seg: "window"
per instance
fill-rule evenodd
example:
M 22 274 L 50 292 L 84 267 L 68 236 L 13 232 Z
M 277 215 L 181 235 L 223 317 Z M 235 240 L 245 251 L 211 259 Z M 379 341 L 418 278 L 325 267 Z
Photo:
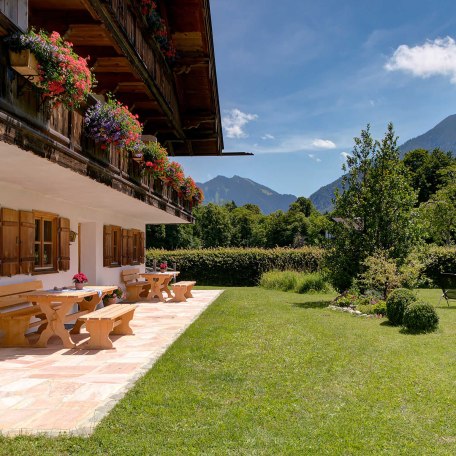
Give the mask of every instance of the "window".
M 104 257 L 104 263 L 103 261 L 105 267 L 117 267 L 121 265 L 122 244 L 121 233 L 121 227 L 117 226 L 108 225 L 104 227 L 103 245 Z
M 57 216 L 53 214 L 38 212 L 34 212 L 35 226 L 34 259 L 34 270 L 39 271 L 48 270 L 53 271 L 57 271 Z
M 132 229 L 128 230 L 117 226 L 105 225 L 103 229 L 103 263 L 105 267 L 117 267 L 123 265 L 135 265 L 144 263 L 144 232 Z

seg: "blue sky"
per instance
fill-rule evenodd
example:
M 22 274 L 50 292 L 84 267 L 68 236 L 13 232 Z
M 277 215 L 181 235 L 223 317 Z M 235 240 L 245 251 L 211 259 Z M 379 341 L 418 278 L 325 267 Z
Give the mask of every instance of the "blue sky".
M 186 173 L 202 183 L 220 174 L 230 177 L 235 174 L 252 179 L 279 192 L 307 196 L 341 175 L 341 166 L 353 145 L 353 138 L 370 122 L 374 137 L 381 138 L 389 121 L 393 121 L 400 143 L 425 132 L 447 116 L 456 112 L 456 2 L 447 0 L 369 0 L 323 0 L 212 0 L 211 4 L 219 90 L 224 130 L 225 152 L 246 151 L 255 153 L 255 157 L 224 157 L 178 158 Z

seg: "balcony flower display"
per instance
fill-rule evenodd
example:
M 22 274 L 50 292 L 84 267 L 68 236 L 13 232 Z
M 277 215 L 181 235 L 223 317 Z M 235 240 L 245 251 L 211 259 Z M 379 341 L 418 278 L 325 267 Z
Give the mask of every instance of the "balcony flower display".
M 178 192 L 180 191 L 182 185 L 185 177 L 181 165 L 175 161 L 168 163 L 165 169 L 164 178 L 164 182 Z
M 43 97 L 51 100 L 54 105 L 62 104 L 70 110 L 78 107 L 87 99 L 95 80 L 87 64 L 87 60 L 77 55 L 72 48 L 72 43 L 63 40 L 58 32 L 53 31 L 50 35 L 43 31 L 37 32 L 32 30 L 25 34 L 15 34 L 9 40 L 11 51 L 18 51 L 29 50 L 36 58 L 38 62 L 38 80 L 37 85 L 43 92 Z
M 154 179 L 165 179 L 165 171 L 169 162 L 167 152 L 165 148 L 157 142 L 151 142 L 143 147 L 142 151 L 143 161 L 145 171 L 149 173 Z
M 184 199 L 191 202 L 196 194 L 198 188 L 195 183 L 193 179 L 190 177 L 186 177 L 184 180 L 180 190 L 180 194 L 182 195 Z
M 165 21 L 161 17 L 158 11 L 158 0 L 141 0 L 141 12 L 145 17 L 150 30 L 162 53 L 168 61 L 173 61 L 176 55 L 176 50 L 172 40 L 169 39 Z
M 137 152 L 141 144 L 142 125 L 138 120 L 138 116 L 131 113 L 125 105 L 114 99 L 113 95 L 108 95 L 107 103 L 98 102 L 87 110 L 84 121 L 86 131 L 88 136 L 98 143 L 102 143 L 102 147 L 106 148 L 106 144 L 113 144 L 123 147 L 132 152 Z
M 204 200 L 204 194 L 201 188 L 197 186 L 196 191 L 194 197 L 193 195 L 192 204 L 195 208 L 196 207 L 202 204 Z

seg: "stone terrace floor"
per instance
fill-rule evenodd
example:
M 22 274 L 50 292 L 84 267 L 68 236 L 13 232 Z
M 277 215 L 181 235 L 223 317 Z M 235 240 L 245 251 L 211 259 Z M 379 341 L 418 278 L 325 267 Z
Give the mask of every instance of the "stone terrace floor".
M 194 298 L 184 303 L 140 303 L 131 324 L 134 336 L 112 336 L 115 349 L 109 350 L 62 349 L 58 338 L 51 339 L 48 348 L 0 348 L 0 431 L 3 435 L 34 434 L 57 435 L 61 433 L 89 435 L 100 421 L 135 383 L 137 379 L 146 373 L 157 360 L 179 336 L 222 292 L 217 290 L 193 290 Z M 83 344 L 89 334 L 83 331 L 81 335 L 72 336 L 78 345 Z

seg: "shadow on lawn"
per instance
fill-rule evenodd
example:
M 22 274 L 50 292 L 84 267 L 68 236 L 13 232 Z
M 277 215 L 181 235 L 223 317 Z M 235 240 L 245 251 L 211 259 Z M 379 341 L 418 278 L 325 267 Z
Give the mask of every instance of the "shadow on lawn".
M 328 307 L 329 303 L 329 301 L 316 301 L 314 302 L 309 302 L 295 303 L 297 302 L 290 303 L 295 307 L 297 307 L 305 309 L 309 309 L 324 308 Z

